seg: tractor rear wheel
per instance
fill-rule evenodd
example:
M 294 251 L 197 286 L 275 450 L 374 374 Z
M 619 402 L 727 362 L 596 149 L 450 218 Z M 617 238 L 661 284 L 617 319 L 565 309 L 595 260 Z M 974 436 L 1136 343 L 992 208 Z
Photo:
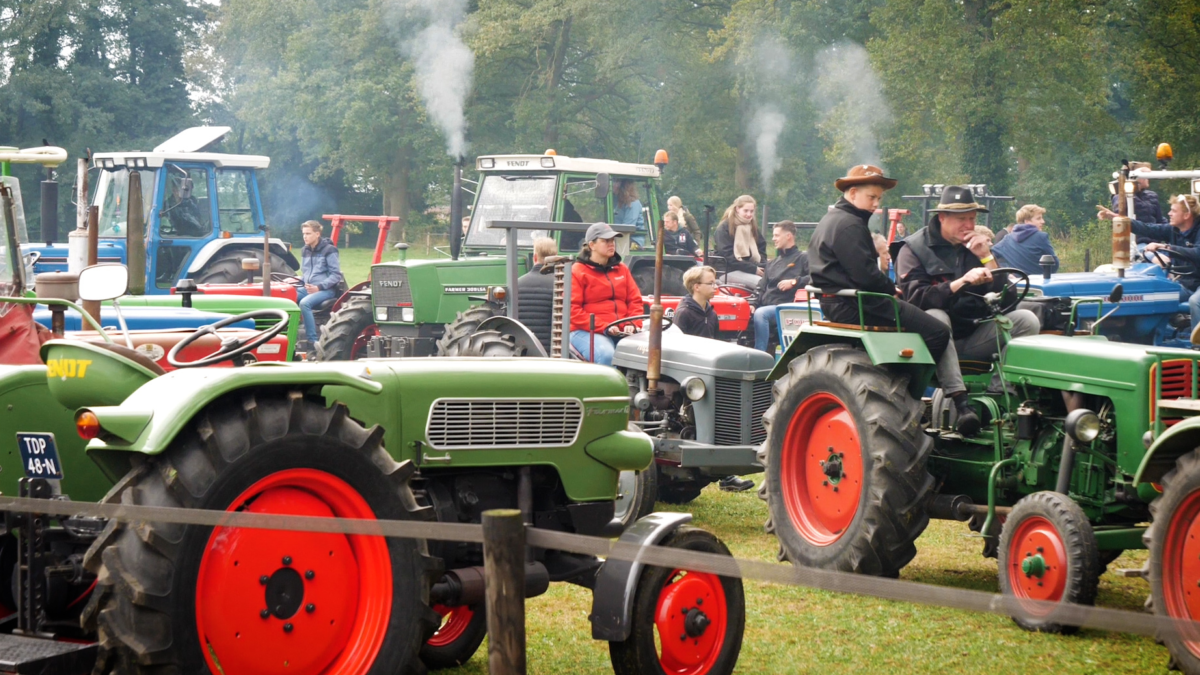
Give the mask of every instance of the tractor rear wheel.
M 933 442 L 921 429 L 922 404 L 907 393 L 908 378 L 875 366 L 865 352 L 846 345 L 825 345 L 809 351 L 790 362 L 787 374 L 774 383 L 775 402 L 762 417 L 769 434 L 758 456 L 767 471 L 759 494 L 770 506 L 766 530 L 778 536 L 781 557 L 798 565 L 893 577 L 916 555 L 915 541 L 929 523 L 923 505 L 934 484 L 926 466 Z
M 241 268 L 241 259 L 252 257 L 259 259 L 260 263 L 263 259 L 263 252 L 259 250 L 236 249 L 218 255 L 207 263 L 195 276 L 196 283 L 201 284 L 239 283 L 246 280 L 247 272 Z M 295 276 L 296 272 L 279 254 L 271 253 L 271 267 L 272 273 L 281 273 Z
M 463 605 L 454 607 L 435 605 L 434 609 L 441 617 L 442 623 L 437 630 L 421 648 L 420 657 L 428 668 L 435 670 L 457 667 L 467 662 L 478 650 L 487 632 L 486 614 L 484 604 L 474 606 Z
M 465 345 L 464 339 L 476 333 L 480 323 L 494 316 L 500 315 L 499 309 L 492 304 L 484 304 L 459 313 L 453 321 L 446 326 L 443 336 L 437 343 L 437 356 L 461 356 L 460 351 Z M 481 354 L 472 354 L 476 356 Z
M 370 338 L 378 334 L 378 329 L 372 314 L 372 298 L 368 296 L 352 296 L 333 314 L 320 332 L 320 338 L 316 345 L 316 361 L 327 361 L 356 360 L 366 356 L 366 343 Z
M 1028 495 L 1018 501 L 1004 523 L 998 546 L 999 584 L 1002 593 L 1026 600 L 1090 605 L 1094 603 L 1102 570 L 1095 535 L 1085 514 L 1078 504 L 1060 493 L 1046 491 Z M 1079 627 L 1055 623 L 1054 608 L 1023 606 L 1027 616 L 1013 617 L 1016 623 L 1027 630 L 1066 634 L 1076 632 Z
M 1200 580 L 1200 521 L 1200 451 L 1194 451 L 1177 459 L 1174 469 L 1161 479 L 1164 494 L 1149 505 L 1153 521 L 1143 537 L 1149 551 L 1150 606 L 1156 615 L 1191 621 L 1200 621 L 1200 599 L 1194 592 Z M 1200 674 L 1200 632 L 1188 626 L 1180 626 L 1180 631 L 1160 636 L 1171 654 L 1171 667 L 1192 675 Z
M 89 551 L 85 564 L 99 574 L 97 587 L 85 612 L 85 622 L 95 624 L 101 648 L 96 671 L 135 674 L 220 672 L 372 675 L 424 671 L 417 652 L 439 623 L 427 601 L 432 565 L 422 541 L 397 538 L 154 523 L 125 524 L 113 521 Z M 408 485 L 413 465 L 396 463 L 381 446 L 382 429 L 363 429 L 340 404 L 331 408 L 295 392 L 267 397 L 227 397 L 199 414 L 162 454 L 144 459 L 106 498 L 136 505 L 324 517 L 413 520 L 428 518 L 429 510 L 418 507 Z
M 724 675 L 733 672 L 739 655 L 745 623 L 745 600 L 741 579 L 646 565 L 638 578 L 633 605 L 631 635 L 623 642 L 609 642 L 610 656 L 615 675 Z M 720 540 L 704 530 L 684 526 L 669 534 L 660 546 L 730 556 L 730 552 Z

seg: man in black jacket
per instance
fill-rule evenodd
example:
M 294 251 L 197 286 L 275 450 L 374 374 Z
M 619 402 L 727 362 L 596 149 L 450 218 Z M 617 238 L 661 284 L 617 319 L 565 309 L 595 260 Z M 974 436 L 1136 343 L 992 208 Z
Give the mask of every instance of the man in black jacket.
M 777 323 L 776 305 L 793 301 L 797 290 L 805 287 L 810 281 L 808 255 L 797 248 L 795 241 L 796 229 L 794 222 L 787 220 L 778 222 L 773 229 L 773 240 L 778 256 L 765 265 L 763 277 L 756 289 L 753 321 L 756 349 L 768 351 L 769 338 Z
M 905 298 L 951 328 L 953 339 L 946 350 L 953 358 L 938 364 L 937 379 L 944 392 L 958 403 L 966 401 L 966 389 L 957 360 L 988 362 L 997 351 L 997 321 L 977 322 L 994 315 L 981 296 L 990 291 L 999 292 L 1005 289 L 1007 278 L 993 277 L 991 270 L 999 268 L 990 249 L 989 239 L 975 231 L 976 213 L 988 210 L 976 203 L 970 190 L 964 187 L 946 186 L 938 208 L 931 209 L 928 226 L 908 237 L 896 260 L 896 275 Z M 1005 314 L 1012 323 L 1011 337 L 1038 334 L 1041 324 L 1031 311 L 1018 309 Z M 998 369 L 988 390 L 999 392 L 1002 386 Z M 1006 347 L 1000 350 L 1001 362 Z
M 542 237 L 534 240 L 533 268 L 517 280 L 518 304 L 518 320 L 530 329 L 542 344 L 544 349 L 549 353 L 551 340 L 554 290 L 554 274 L 543 273 L 543 264 L 546 259 L 557 254 L 557 245 L 553 239 Z
M 879 269 L 878 256 L 867 221 L 880 205 L 884 191 L 895 187 L 898 181 L 885 177 L 880 167 L 858 164 L 834 185 L 844 195 L 820 221 L 810 242 L 808 251 L 812 284 L 821 290 L 820 302 L 824 318 L 830 322 L 859 325 L 860 319 L 857 298 L 836 296 L 836 292 L 849 289 L 898 296 L 897 286 Z M 933 359 L 942 367 L 950 340 L 950 330 L 941 322 L 908 302 L 896 300 L 901 328 L 921 335 Z M 862 301 L 864 324 L 876 326 L 895 326 L 896 318 L 892 300 L 870 296 Z M 967 403 L 964 395 L 959 409 L 958 430 L 965 435 L 978 433 L 979 419 Z

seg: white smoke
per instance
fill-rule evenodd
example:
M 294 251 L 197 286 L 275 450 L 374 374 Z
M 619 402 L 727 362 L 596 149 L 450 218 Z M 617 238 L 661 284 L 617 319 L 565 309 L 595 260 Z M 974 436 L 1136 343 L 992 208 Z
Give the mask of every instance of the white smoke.
M 817 57 L 816 101 L 821 113 L 820 130 L 832 144 L 830 158 L 844 165 L 867 163 L 882 166 L 877 131 L 892 120 L 892 114 L 883 93 L 881 81 L 871 66 L 867 51 L 859 44 L 844 42 L 822 50 Z
M 749 131 L 751 136 L 754 140 L 764 191 L 770 193 L 774 175 L 781 166 L 782 161 L 778 154 L 778 142 L 787 121 L 785 115 L 772 105 L 766 105 L 756 112 L 750 124 Z
M 446 137 L 448 155 L 457 158 L 463 156 L 467 150 L 465 104 L 472 87 L 474 64 L 474 55 L 456 30 L 465 18 L 467 7 L 466 0 L 391 0 L 392 7 L 397 11 L 400 34 L 406 36 L 402 44 L 404 53 L 412 60 L 416 73 L 418 87 L 427 111 Z
M 787 124 L 787 117 L 783 111 L 782 101 L 786 100 L 788 86 L 794 76 L 792 65 L 793 59 L 790 49 L 778 36 L 767 36 L 755 41 L 749 76 L 753 80 L 756 93 L 753 99 L 752 114 L 747 128 L 748 136 L 754 145 L 764 192 L 770 193 L 775 173 L 782 167 L 782 160 L 778 151 L 779 140 Z

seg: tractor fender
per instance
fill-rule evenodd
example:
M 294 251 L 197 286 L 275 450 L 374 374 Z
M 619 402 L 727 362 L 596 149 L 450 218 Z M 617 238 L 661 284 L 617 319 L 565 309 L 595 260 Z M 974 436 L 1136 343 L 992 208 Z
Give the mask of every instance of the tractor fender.
M 1177 459 L 1200 447 L 1200 417 L 1187 418 L 1170 428 L 1153 442 L 1142 459 L 1134 478 L 1135 485 L 1145 482 L 1160 482 L 1163 476 L 1174 468 Z
M 529 356 L 542 357 L 548 356 L 540 341 L 526 326 L 519 321 L 505 316 L 494 316 L 480 323 L 476 331 L 494 330 L 511 336 L 515 339 L 517 348 L 526 348 Z
M 614 642 L 623 642 L 629 638 L 632 628 L 632 611 L 639 578 L 644 566 L 642 562 L 610 559 L 605 561 L 598 572 L 593 590 L 593 604 L 590 616 L 593 639 Z M 619 538 L 618 543 L 641 545 L 653 545 L 660 542 L 673 531 L 692 520 L 692 514 L 657 512 L 644 517 L 625 530 Z
M 207 243 L 199 250 L 187 269 L 187 276 L 194 275 L 200 271 L 213 259 L 227 249 L 243 249 L 249 251 L 262 251 L 263 237 L 237 237 L 225 239 L 215 239 Z M 270 238 L 270 250 L 284 259 L 294 270 L 299 270 L 301 266 L 284 241 L 278 238 Z
M 371 282 L 368 280 L 359 283 L 350 288 L 341 295 L 331 307 L 329 311 L 332 314 L 340 310 L 344 304 L 354 297 L 371 297 L 372 294 L 370 286 Z
M 274 363 L 265 363 L 236 368 L 197 368 L 177 370 L 150 380 L 131 393 L 120 405 L 80 408 L 95 413 L 103 433 L 88 444 L 89 455 L 95 451 L 157 455 L 164 451 L 187 426 L 214 401 L 241 390 L 250 391 L 268 389 L 319 390 L 325 386 L 346 386 L 371 394 L 379 394 L 384 388 L 362 365 L 349 362 L 330 362 L 319 364 L 307 364 L 302 368 Z

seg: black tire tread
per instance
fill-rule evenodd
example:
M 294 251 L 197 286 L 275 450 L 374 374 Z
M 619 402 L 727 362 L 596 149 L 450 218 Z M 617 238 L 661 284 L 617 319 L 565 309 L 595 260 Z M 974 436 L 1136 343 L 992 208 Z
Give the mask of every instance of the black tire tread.
M 763 424 L 769 434 L 759 453 L 759 462 L 768 469 L 757 494 L 771 507 L 764 531 L 776 534 L 780 544 L 778 558 L 798 565 L 823 566 L 842 571 L 894 577 L 916 554 L 915 541 L 928 525 L 925 503 L 934 486 L 934 479 L 925 468 L 934 444 L 921 428 L 922 404 L 907 394 L 908 377 L 894 375 L 872 364 L 866 353 L 849 345 L 836 344 L 817 347 L 794 359 L 789 365 L 787 373 L 774 383 L 774 402 L 763 415 Z M 771 448 L 781 444 L 790 420 L 777 418 L 783 411 L 786 394 L 797 384 L 817 373 L 828 373 L 849 385 L 865 413 L 859 423 L 862 447 L 872 455 L 866 509 L 855 518 L 858 530 L 844 554 L 823 564 L 798 550 L 789 550 L 776 519 L 776 509 L 784 510 L 769 498 L 772 487 Z
M 1162 588 L 1163 542 L 1172 517 L 1181 500 L 1194 490 L 1200 487 L 1200 448 L 1177 458 L 1174 468 L 1161 479 L 1163 493 L 1150 504 L 1151 523 L 1143 535 L 1143 540 L 1150 554 L 1145 570 L 1150 587 L 1150 593 L 1145 604 L 1147 610 L 1158 616 L 1168 616 Z M 1179 670 L 1190 675 L 1200 675 L 1200 659 L 1187 647 L 1184 637 L 1176 633 L 1161 635 L 1157 639 L 1166 646 L 1170 655 L 1168 670 Z
M 453 321 L 446 326 L 443 336 L 437 342 L 437 356 L 459 356 L 462 340 L 476 332 L 480 323 L 497 315 L 497 310 L 493 305 L 485 304 L 458 313 Z
M 197 509 L 222 471 L 235 470 L 235 463 L 260 443 L 290 435 L 329 436 L 367 456 L 396 490 L 410 519 L 432 520 L 432 509 L 419 506 L 407 483 L 415 468 L 409 463 L 398 463 L 382 448 L 382 428 L 366 429 L 349 417 L 342 403 L 330 408 L 295 391 L 261 398 L 249 393 L 240 400 L 223 399 L 199 414 L 168 450 L 153 458 L 147 458 L 109 492 L 104 502 Z M 170 586 L 176 558 L 187 526 L 165 523 L 120 523 L 112 520 L 86 554 L 84 565 L 98 574 L 96 589 L 83 613 L 84 625 L 94 627 L 99 645 L 95 674 L 152 675 L 183 673 L 172 637 Z M 428 605 L 427 592 L 439 565 L 427 555 L 424 541 L 417 541 L 412 549 L 424 578 L 417 583 L 422 595 L 418 612 L 419 642 L 410 646 L 411 662 L 406 672 L 422 674 L 425 668 L 415 656 L 421 645 L 438 627 L 438 616 Z
M 320 337 L 315 346 L 316 361 L 347 361 L 351 359 L 353 345 L 362 332 L 374 324 L 372 300 L 371 296 L 351 296 L 330 318 L 326 324 L 320 327 Z

